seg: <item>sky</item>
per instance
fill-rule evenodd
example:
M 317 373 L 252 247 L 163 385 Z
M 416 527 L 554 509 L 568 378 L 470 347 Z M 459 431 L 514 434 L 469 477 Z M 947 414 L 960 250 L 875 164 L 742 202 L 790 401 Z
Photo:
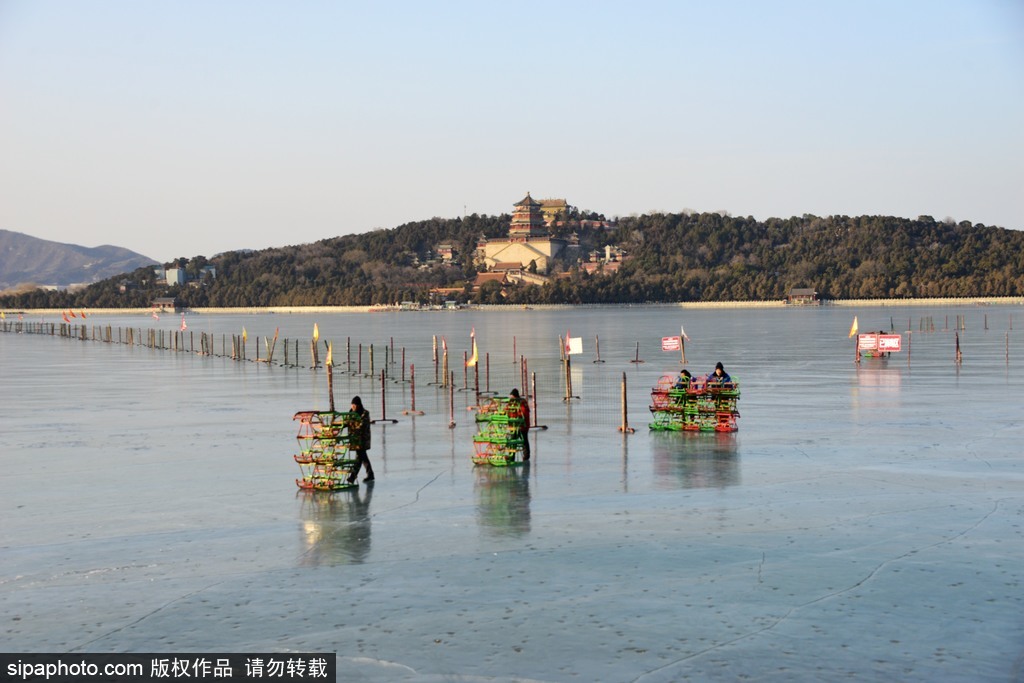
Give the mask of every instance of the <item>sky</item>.
M 121 246 L 161 261 L 232 250 L 286 246 L 437 217 L 508 213 L 527 192 L 613 217 L 655 212 L 716 211 L 761 219 L 804 215 L 923 215 L 1024 230 L 1024 4 L 1021 0 L 707 1 L 423 1 L 355 2 L 305 0 L 0 0 L 0 228 L 68 244 Z

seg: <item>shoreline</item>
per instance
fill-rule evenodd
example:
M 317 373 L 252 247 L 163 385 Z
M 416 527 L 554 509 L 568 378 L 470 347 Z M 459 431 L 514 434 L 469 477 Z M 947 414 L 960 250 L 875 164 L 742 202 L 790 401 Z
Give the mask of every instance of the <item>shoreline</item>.
M 957 306 L 1024 305 L 1024 297 L 944 297 L 940 298 L 830 300 L 811 305 L 791 305 L 782 300 L 762 301 L 681 302 L 605 304 L 538 304 L 528 305 L 502 304 L 473 304 L 463 310 L 500 312 L 504 311 L 557 310 L 624 306 L 633 307 L 670 307 L 687 309 L 756 308 L 790 308 L 799 309 L 833 307 Z M 292 314 L 393 312 L 412 313 L 425 311 L 392 309 L 384 311 L 373 311 L 378 305 L 361 306 L 279 306 L 257 307 L 206 307 L 173 311 L 165 309 L 159 311 L 165 315 L 190 314 L 227 314 L 231 315 Z M 87 315 L 152 315 L 153 308 L 84 308 Z M 7 315 L 62 315 L 67 309 L 0 309 Z

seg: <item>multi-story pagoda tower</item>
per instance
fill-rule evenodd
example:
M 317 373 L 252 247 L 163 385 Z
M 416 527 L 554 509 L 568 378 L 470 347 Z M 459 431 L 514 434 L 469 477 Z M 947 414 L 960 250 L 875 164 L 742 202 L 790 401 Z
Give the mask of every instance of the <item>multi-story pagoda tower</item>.
M 530 238 L 550 238 L 542 208 L 542 204 L 532 198 L 528 192 L 525 197 L 514 205 L 514 211 L 509 231 L 509 239 L 515 241 L 526 241 Z
M 527 193 L 524 199 L 514 204 L 514 213 L 510 224 L 507 238 L 488 239 L 483 238 L 477 243 L 476 262 L 489 270 L 500 268 L 508 273 L 510 269 L 529 272 L 533 277 L 548 274 L 553 262 L 565 248 L 566 240 L 551 236 L 542 210 L 543 204 L 535 200 Z M 526 279 L 526 273 L 519 273 L 516 277 Z M 542 283 L 544 278 L 539 278 L 534 284 Z

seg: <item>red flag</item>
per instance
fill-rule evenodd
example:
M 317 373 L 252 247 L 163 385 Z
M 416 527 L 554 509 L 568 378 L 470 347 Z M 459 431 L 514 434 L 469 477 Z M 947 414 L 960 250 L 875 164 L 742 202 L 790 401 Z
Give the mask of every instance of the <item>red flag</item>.
M 180 329 L 183 331 L 187 329 L 187 327 L 184 314 L 182 314 Z
M 69 323 L 70 321 L 68 317 L 66 312 L 62 312 L 62 317 L 64 321 L 65 322 Z

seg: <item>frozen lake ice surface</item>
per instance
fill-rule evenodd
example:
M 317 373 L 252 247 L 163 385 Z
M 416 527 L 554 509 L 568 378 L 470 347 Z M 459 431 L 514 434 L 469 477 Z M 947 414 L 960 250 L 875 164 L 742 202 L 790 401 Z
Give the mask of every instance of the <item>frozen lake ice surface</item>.
M 169 345 L 178 317 L 90 316 L 85 339 L 15 332 L 10 313 L 0 343 L 3 392 L 0 498 L 0 597 L 8 652 L 334 652 L 340 681 L 442 681 L 1024 681 L 1024 537 L 1024 354 L 1021 306 L 688 309 L 668 306 L 279 315 L 192 315 L 176 349 L 117 343 L 133 327 L 136 341 L 161 328 Z M 333 390 L 340 410 L 359 394 L 375 419 L 370 455 L 377 481 L 344 492 L 302 492 L 297 487 L 295 411 L 328 408 L 326 370 L 310 368 L 313 324 L 334 358 Z M 651 432 L 650 388 L 680 368 L 681 353 L 661 351 L 661 340 L 684 327 L 688 370 L 705 375 L 720 360 L 741 385 L 738 433 Z M 472 465 L 476 394 L 525 388 L 535 380 L 537 406 L 530 465 L 505 468 Z M 855 314 L 861 330 L 902 333 L 902 352 L 856 363 L 849 329 Z M 572 356 L 568 399 L 558 340 L 566 335 L 583 339 L 584 353 Z M 448 348 L 452 386 L 442 386 L 433 359 L 434 343 Z M 481 350 L 477 371 L 463 367 L 472 329 Z M 230 359 L 230 346 L 245 328 L 247 361 Z M 203 333 L 213 340 L 213 355 L 196 354 Z M 622 433 L 624 394 L 633 433 Z M 265 360 L 274 331 L 280 332 L 272 363 Z M 25 323 L 61 320 L 26 314 Z

